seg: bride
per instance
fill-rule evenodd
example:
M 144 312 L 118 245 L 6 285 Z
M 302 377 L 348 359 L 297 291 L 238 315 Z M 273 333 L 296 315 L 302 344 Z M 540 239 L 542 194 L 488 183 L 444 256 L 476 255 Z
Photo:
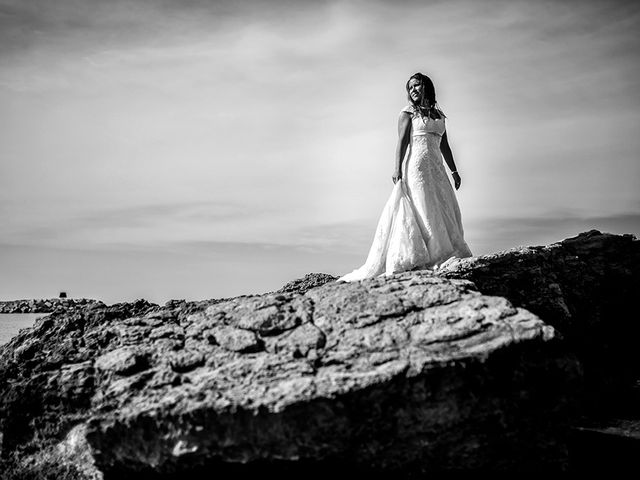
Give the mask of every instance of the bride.
M 398 123 L 399 138 L 396 151 L 395 170 L 392 178 L 394 187 L 380 217 L 370 251 L 364 265 L 337 280 L 348 282 L 415 269 L 436 269 L 453 257 L 463 258 L 473 256 L 464 239 L 461 215 L 455 193 L 447 176 L 442 157 L 451 171 L 456 190 L 460 187 L 461 179 L 457 171 L 447 137 L 444 114 L 437 104 L 434 85 L 429 77 L 418 72 L 410 77 L 406 85 L 409 105 L 402 109 Z M 408 149 L 408 159 L 404 161 Z

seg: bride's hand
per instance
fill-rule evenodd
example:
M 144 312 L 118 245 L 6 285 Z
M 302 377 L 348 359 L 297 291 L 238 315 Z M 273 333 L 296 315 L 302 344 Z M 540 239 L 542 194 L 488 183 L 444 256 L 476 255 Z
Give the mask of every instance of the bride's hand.
M 460 176 L 457 172 L 452 174 L 452 177 L 454 181 L 455 189 L 458 190 L 461 184 L 461 178 Z
M 396 170 L 393 175 L 392 178 L 393 183 L 395 184 L 400 180 L 402 179 L 402 175 L 400 171 Z

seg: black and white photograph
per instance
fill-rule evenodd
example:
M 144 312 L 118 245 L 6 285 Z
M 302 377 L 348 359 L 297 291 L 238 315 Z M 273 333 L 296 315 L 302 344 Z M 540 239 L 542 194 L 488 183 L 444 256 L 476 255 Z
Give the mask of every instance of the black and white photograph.
M 640 320 L 635 302 L 640 293 L 640 2 L 613 0 L 0 0 L 0 478 L 8 480 L 197 480 L 253 477 L 287 479 L 313 478 L 424 479 L 455 474 L 640 475 Z

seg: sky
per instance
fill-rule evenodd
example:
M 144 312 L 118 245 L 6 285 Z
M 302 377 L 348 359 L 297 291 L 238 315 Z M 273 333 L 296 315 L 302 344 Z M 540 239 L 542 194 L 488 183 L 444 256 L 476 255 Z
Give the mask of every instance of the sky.
M 61 290 L 73 297 L 97 298 L 109 303 L 143 298 L 160 303 L 181 298 L 193 300 L 271 291 L 311 271 L 342 275 L 364 263 L 382 208 L 391 191 L 399 112 L 407 102 L 404 84 L 418 70 L 434 79 L 438 102 L 447 116 L 447 133 L 463 184 L 457 192 L 466 239 L 475 256 L 519 246 L 552 243 L 591 229 L 640 235 L 640 3 L 618 1 L 503 1 L 491 0 L 403 1 L 302 1 L 0 0 L 0 299 L 56 297 Z

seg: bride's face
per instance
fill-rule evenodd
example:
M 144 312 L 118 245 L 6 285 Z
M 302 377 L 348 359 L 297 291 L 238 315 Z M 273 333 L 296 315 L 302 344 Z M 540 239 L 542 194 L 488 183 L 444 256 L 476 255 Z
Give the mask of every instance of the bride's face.
M 424 88 L 422 83 L 417 79 L 411 79 L 409 83 L 408 90 L 410 96 L 414 102 L 421 102 L 423 95 L 423 90 Z

